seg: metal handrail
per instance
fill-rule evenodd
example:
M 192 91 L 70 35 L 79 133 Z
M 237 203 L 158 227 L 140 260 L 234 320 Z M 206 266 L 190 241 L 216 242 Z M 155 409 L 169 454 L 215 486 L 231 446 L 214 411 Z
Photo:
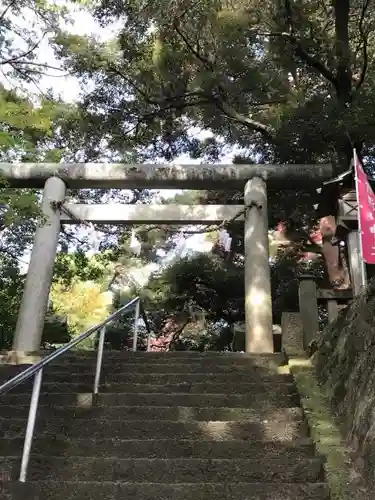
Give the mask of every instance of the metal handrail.
M 97 350 L 97 359 L 94 383 L 93 388 L 93 394 L 97 395 L 99 391 L 100 379 L 103 357 L 106 326 L 112 321 L 118 318 L 125 312 L 135 306 L 135 314 L 133 338 L 133 351 L 137 351 L 138 333 L 138 324 L 140 315 L 145 323 L 148 335 L 147 346 L 147 350 L 149 349 L 151 333 L 150 327 L 139 297 L 136 297 L 112 314 L 99 324 L 90 328 L 64 346 L 58 349 L 35 364 L 31 366 L 0 386 L 0 396 L 7 393 L 21 384 L 33 376 L 34 380 L 25 437 L 21 464 L 19 482 L 26 482 L 27 472 L 35 427 L 37 413 L 42 382 L 43 369 L 52 362 L 95 333 L 100 330 L 100 335 Z

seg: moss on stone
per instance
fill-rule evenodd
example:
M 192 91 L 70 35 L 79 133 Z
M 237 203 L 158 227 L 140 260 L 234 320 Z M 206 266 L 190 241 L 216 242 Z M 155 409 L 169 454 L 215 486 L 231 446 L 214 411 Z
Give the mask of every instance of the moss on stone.
M 341 313 L 336 321 L 328 326 L 321 334 L 315 344 L 315 353 L 311 359 L 319 382 L 335 414 L 340 425 L 340 429 L 353 451 L 353 457 L 357 467 L 369 483 L 374 484 L 375 476 L 375 340 L 375 280 L 371 281 L 365 291 L 349 304 L 348 308 Z
M 372 498 L 373 494 L 365 487 L 363 479 L 356 472 L 351 457 L 351 451 L 344 443 L 338 426 L 330 410 L 330 402 L 319 385 L 316 377 L 313 365 L 304 352 L 288 351 L 287 345 L 285 349 L 289 359 L 289 368 L 294 378 L 301 400 L 301 404 L 309 426 L 311 435 L 317 451 L 325 460 L 324 466 L 325 476 L 330 488 L 331 500 L 366 500 Z

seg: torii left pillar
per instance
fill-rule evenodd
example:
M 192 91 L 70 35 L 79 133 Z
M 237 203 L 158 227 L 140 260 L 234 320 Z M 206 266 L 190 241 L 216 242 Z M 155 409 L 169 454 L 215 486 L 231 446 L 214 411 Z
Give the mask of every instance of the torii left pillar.
M 52 208 L 51 202 L 64 201 L 66 190 L 65 184 L 59 177 L 50 177 L 45 184 L 42 203 L 43 220 L 36 231 L 30 262 L 13 341 L 13 352 L 21 356 L 38 351 L 40 348 L 52 279 L 60 229 L 60 212 Z
M 259 177 L 255 177 L 246 183 L 244 193 L 244 198 L 246 210 L 244 234 L 245 264 L 245 315 L 246 333 L 245 338 L 246 352 L 259 353 L 274 353 L 272 325 L 272 310 L 271 287 L 269 256 L 267 193 L 266 181 Z

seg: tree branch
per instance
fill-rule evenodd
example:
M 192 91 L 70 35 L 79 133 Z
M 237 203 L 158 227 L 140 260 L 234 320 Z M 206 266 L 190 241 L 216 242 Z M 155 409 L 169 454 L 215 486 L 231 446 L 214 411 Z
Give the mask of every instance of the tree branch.
M 84 241 L 78 237 L 76 235 L 66 231 L 65 225 L 61 224 L 60 231 L 66 236 L 67 240 L 71 242 L 76 241 L 74 242 L 78 243 L 83 246 L 87 244 L 88 243 Z
M 271 37 L 282 37 L 288 39 L 292 46 L 294 44 L 294 52 L 297 57 L 304 62 L 309 66 L 317 71 L 333 85 L 337 90 L 338 84 L 337 79 L 327 66 L 316 58 L 307 53 L 303 47 L 301 41 L 295 36 L 290 33 L 284 32 L 266 32 L 264 33 L 259 33 L 260 36 Z
M 257 132 L 261 133 L 269 138 L 272 138 L 274 134 L 274 129 L 271 127 L 262 123 L 245 116 L 245 115 L 239 113 L 232 107 L 228 103 L 221 99 L 216 100 L 216 105 L 226 116 L 232 120 L 245 126 Z
M 317 71 L 328 81 L 332 84 L 336 91 L 338 90 L 338 83 L 336 78 L 332 72 L 331 72 L 327 66 L 316 58 L 308 54 L 303 48 L 300 42 L 296 39 L 292 41 L 295 45 L 295 53 L 297 57 L 298 57 L 309 66 Z
M 63 72 L 64 70 L 65 69 L 61 68 L 47 64 L 48 63 L 42 63 L 31 61 L 26 60 L 24 61 L 17 61 L 17 64 L 25 64 L 34 66 L 41 67 L 48 69 L 59 71 Z M 69 74 L 65 75 L 68 76 L 69 76 Z
M 186 319 L 182 326 L 178 330 L 174 332 L 168 346 L 168 349 L 171 349 L 178 339 L 178 338 L 186 327 L 190 322 L 189 318 L 187 321 Z
M 24 58 L 32 54 L 33 51 L 37 49 L 47 34 L 45 32 L 40 40 L 39 40 L 31 47 L 25 52 L 16 56 L 6 59 L 0 60 L 0 65 L 13 64 L 18 63 L 19 60 Z
M 51 100 L 51 98 L 45 94 L 36 81 L 33 77 L 24 70 L 21 70 L 16 64 L 12 63 L 11 65 L 13 69 L 23 77 L 26 81 L 28 80 L 33 83 L 44 99 L 49 100 Z
M 284 5 L 286 13 L 286 21 L 289 28 L 289 32 L 285 32 L 277 33 L 273 32 L 265 34 L 265 36 L 272 37 L 278 36 L 288 39 L 292 46 L 296 56 L 309 67 L 314 69 L 324 77 L 328 81 L 331 83 L 337 92 L 339 88 L 337 79 L 332 71 L 321 61 L 315 57 L 310 55 L 303 47 L 303 41 L 296 36 L 296 32 L 293 20 L 293 12 L 290 0 L 284 0 Z
M 319 2 L 321 6 L 324 11 L 327 18 L 330 16 L 331 12 L 331 6 L 330 8 L 326 6 L 325 0 L 320 0 Z
M 148 102 L 149 102 L 149 98 L 147 94 L 135 83 L 128 77 L 118 68 L 114 65 L 112 64 L 108 64 L 107 67 L 108 69 L 122 78 L 137 92 Z
M 195 91 L 181 95 L 173 96 L 170 98 L 163 101 L 153 99 L 130 78 L 124 74 L 121 70 L 114 65 L 108 65 L 108 69 L 116 74 L 125 80 L 138 94 L 142 96 L 146 103 L 159 107 L 159 110 L 157 111 L 145 114 L 140 121 L 143 121 L 147 118 L 157 115 L 158 113 L 166 111 L 174 108 L 178 109 L 182 109 L 185 107 L 193 106 L 198 104 L 202 104 L 207 99 L 202 92 Z M 184 100 L 189 97 L 200 97 L 203 99 L 197 102 L 188 103 Z M 180 100 L 180 105 L 178 106 L 172 102 Z
M 334 9 L 335 23 L 335 40 L 336 62 L 336 67 L 337 93 L 340 102 L 345 104 L 350 101 L 352 92 L 352 77 L 349 32 L 350 0 L 332 0 L 332 4 Z
M 157 105 L 155 100 L 153 104 L 158 106 L 158 109 L 152 112 L 142 115 L 141 120 L 144 121 L 157 115 L 173 109 L 177 110 L 181 110 L 185 108 L 193 107 L 198 105 L 211 103 L 211 100 L 207 97 L 203 97 L 199 99 L 193 100 L 190 103 L 185 100 L 193 95 L 188 93 L 182 96 L 175 96 L 160 102 Z M 199 95 L 197 92 L 197 97 Z
M 0 248 L 0 253 L 2 253 L 7 255 L 12 258 L 17 262 L 19 262 L 23 264 L 28 265 L 28 263 L 26 262 L 21 258 L 17 255 L 12 252 L 9 248 L 1 247 Z
M 214 73 L 215 69 L 213 63 L 207 59 L 196 49 L 194 47 L 190 42 L 188 39 L 180 29 L 177 20 L 173 23 L 173 27 L 177 33 L 183 41 L 192 54 L 202 63 L 204 67 L 213 73 Z
M 182 4 L 182 6 L 180 6 L 184 9 L 180 12 L 178 12 L 178 14 L 177 19 L 179 20 L 183 18 L 188 12 L 193 10 L 194 8 L 195 7 L 201 3 L 201 0 L 196 0 L 196 1 L 189 5 L 188 2 L 187 3 L 188 5 L 186 6 L 183 5 L 184 1 Z
M 12 0 L 6 7 L 2 13 L 1 13 L 0 17 L 0 21 L 2 21 L 7 13 L 17 1 L 18 0 Z
M 213 96 L 213 102 L 228 118 L 249 128 L 254 131 L 259 132 L 270 138 L 273 136 L 274 131 L 272 127 L 265 125 L 237 112 L 233 107 L 229 105 L 225 98 L 226 92 L 218 75 L 216 75 L 214 64 L 206 58 L 193 46 L 185 35 L 180 29 L 177 21 L 174 22 L 174 29 L 183 41 L 190 52 L 202 63 L 204 67 L 216 76 L 221 97 Z

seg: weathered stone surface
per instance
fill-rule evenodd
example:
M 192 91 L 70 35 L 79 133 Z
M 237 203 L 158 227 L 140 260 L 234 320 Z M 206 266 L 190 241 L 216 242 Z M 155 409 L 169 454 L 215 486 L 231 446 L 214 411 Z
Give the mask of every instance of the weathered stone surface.
M 287 350 L 290 370 L 293 375 L 301 400 L 301 404 L 308 422 L 311 436 L 316 446 L 316 450 L 324 459 L 323 468 L 330 491 L 330 500 L 371 500 L 374 496 L 374 491 L 372 487 L 368 487 L 362 477 L 355 471 L 350 450 L 341 435 L 332 413 L 329 408 L 328 401 L 317 381 L 311 361 L 303 352 L 298 353 Z
M 211 373 L 216 371 L 219 374 L 230 374 L 237 373 L 241 374 L 258 372 L 256 373 L 269 374 L 276 373 L 279 367 L 275 364 L 273 367 L 270 362 L 269 366 L 254 365 L 250 362 L 240 362 L 233 367 L 230 363 L 217 363 L 217 366 L 211 359 L 205 362 L 180 363 L 182 364 L 174 363 L 172 359 L 170 363 L 163 362 L 157 363 L 152 363 L 152 370 L 153 374 L 162 373 L 166 374 L 171 373 Z M 104 372 L 119 373 L 150 373 L 150 366 L 145 363 L 127 363 L 125 360 L 121 363 L 114 361 L 104 361 Z M 61 360 L 61 362 L 50 366 L 56 371 L 79 372 L 86 371 L 87 375 L 94 372 L 89 363 L 84 363 L 70 362 Z
M 353 231 L 350 231 L 347 237 L 347 242 L 346 242 L 349 260 L 349 265 L 351 282 L 354 296 L 358 295 L 363 291 L 363 287 L 366 286 L 366 268 L 362 256 L 361 246 L 358 229 Z
M 303 343 L 304 349 L 308 349 L 311 342 L 315 340 L 319 331 L 319 319 L 317 295 L 317 287 L 315 281 L 311 279 L 301 279 L 299 286 L 299 310 L 302 323 L 303 337 Z
M 250 407 L 264 410 L 285 407 L 294 407 L 298 401 L 295 394 L 289 394 L 284 391 L 280 392 L 280 387 L 275 386 L 273 390 L 265 393 L 249 394 L 232 394 L 227 393 L 219 394 L 161 394 L 145 393 L 138 394 L 130 393 L 105 393 L 99 394 L 98 398 L 94 398 L 92 393 L 73 393 L 68 394 L 54 393 L 50 394 L 46 393 L 42 393 L 40 397 L 40 406 L 64 406 L 89 407 L 96 405 L 100 407 L 117 406 L 139 406 L 144 405 L 167 406 L 216 407 L 228 407 L 232 408 L 241 407 Z M 18 394 L 10 392 L 6 397 L 9 405 L 28 405 L 30 400 L 30 393 Z
M 334 290 L 336 289 L 317 289 L 317 297 L 318 299 L 327 300 L 331 299 L 342 300 L 347 301 L 353 298 L 353 291 L 350 289 Z
M 70 439 L 59 435 L 39 438 L 33 442 L 33 455 L 43 455 L 47 448 L 53 456 L 96 457 L 141 458 L 166 458 L 170 459 L 183 458 L 201 458 L 212 459 L 247 458 L 255 460 L 264 458 L 291 457 L 310 458 L 314 457 L 315 449 L 311 439 L 307 438 L 281 442 L 236 440 L 220 441 L 161 439 L 150 440 L 140 439 L 136 440 L 109 438 L 90 438 L 84 439 L 80 438 Z M 21 438 L 2 439 L 1 444 L 2 456 L 16 457 L 20 458 L 23 442 Z
M 217 353 L 210 351 L 203 352 L 191 351 L 150 352 L 136 351 L 138 352 L 109 350 L 104 353 L 105 360 L 110 360 L 112 368 L 113 363 L 120 364 L 126 369 L 127 364 L 131 362 L 133 369 L 136 365 L 163 364 L 164 366 L 175 365 L 189 365 L 194 367 L 194 373 L 196 370 L 196 366 L 201 365 L 220 366 L 224 364 L 229 365 L 232 371 L 240 365 L 246 365 L 247 370 L 253 367 L 265 368 L 269 367 L 273 368 L 287 362 L 286 356 L 279 354 L 259 354 L 239 352 L 232 352 L 226 351 Z M 72 351 L 65 354 L 63 360 L 68 360 L 68 363 L 82 364 L 84 363 L 91 364 L 93 359 L 96 358 L 96 351 L 85 350 L 81 352 Z
M 315 482 L 322 480 L 322 464 L 320 458 L 306 458 L 295 456 L 260 459 L 255 461 L 251 459 L 191 459 L 187 458 L 173 459 L 124 459 L 108 457 L 93 458 L 89 457 L 49 457 L 35 457 L 30 464 L 29 475 L 29 480 L 53 480 L 58 469 L 61 480 L 78 481 L 85 481 L 89 480 L 104 481 L 141 482 L 147 478 L 148 482 L 168 484 L 173 483 L 190 483 L 195 484 L 204 481 L 213 483 L 221 481 L 234 483 L 247 481 L 248 483 L 259 482 L 272 483 L 281 481 L 298 483 Z M 0 466 L 2 474 L 17 480 L 17 469 L 20 464 L 19 459 L 0 458 Z
M 369 286 L 367 294 L 363 294 L 356 298 L 347 309 L 340 313 L 338 319 L 332 324 L 328 325 L 317 341 L 316 351 L 312 359 L 320 382 L 335 412 L 338 416 L 344 436 L 353 447 L 358 470 L 364 474 L 369 480 L 374 481 L 375 459 L 375 427 L 374 423 L 375 393 L 375 352 L 374 348 L 375 328 L 375 285 L 373 281 Z
M 174 384 L 178 384 L 186 382 L 186 373 L 171 373 L 173 372 L 152 374 L 142 373 L 113 373 L 108 369 L 102 374 L 101 381 L 102 387 L 107 384 L 116 383 L 153 384 L 159 385 L 164 383 L 167 374 L 169 383 Z M 50 387 L 52 383 L 56 386 L 60 384 L 73 384 L 84 383 L 86 388 L 91 387 L 94 379 L 94 374 L 88 373 L 83 371 L 77 372 L 59 371 L 48 369 L 43 374 L 42 386 Z M 205 372 L 201 373 L 200 371 L 188 374 L 190 383 L 198 383 L 203 380 L 207 383 L 211 383 L 216 382 L 217 384 L 226 383 L 247 383 L 249 379 L 247 372 L 233 373 L 225 373 Z M 290 374 L 270 374 L 260 371 L 251 373 L 251 380 L 254 382 L 280 383 L 293 381 Z M 0 382 L 6 381 L 21 371 L 21 366 L 0 366 Z M 30 379 L 25 385 L 31 386 L 33 380 Z
M 272 316 L 271 280 L 269 260 L 269 246 L 267 197 L 267 185 L 265 181 L 259 178 L 253 178 L 246 183 L 244 191 L 244 203 L 249 208 L 246 213 L 244 228 L 244 269 L 245 291 L 245 322 L 246 326 L 245 347 L 245 352 L 264 353 L 272 353 L 274 349 L 272 330 Z
M 214 394 L 233 393 L 239 395 L 257 395 L 267 392 L 273 392 L 274 386 L 273 382 L 265 384 L 263 383 L 228 382 L 224 381 L 220 383 L 214 382 L 193 383 L 185 381 L 177 384 L 152 384 L 142 383 L 138 384 L 133 382 L 130 383 L 126 382 L 109 382 L 101 384 L 101 393 L 154 394 Z M 66 394 L 88 392 L 92 389 L 92 381 L 86 382 L 68 382 L 57 384 L 46 383 L 41 386 L 44 393 L 53 393 Z M 283 394 L 287 393 L 292 394 L 294 389 L 292 384 L 279 383 L 279 392 Z M 12 391 L 14 393 L 26 393 L 24 384 L 21 384 Z
M 266 179 L 269 188 L 298 187 L 309 189 L 319 185 L 324 181 L 332 177 L 332 165 L 328 164 L 314 165 L 205 165 L 176 165 L 141 164 L 137 165 L 115 164 L 65 164 L 1 163 L 0 168 L 0 178 L 5 179 L 11 187 L 31 187 L 42 188 L 47 178 L 56 175 L 64 180 L 69 188 L 119 188 L 129 189 L 138 188 L 209 189 L 213 188 L 236 189 L 242 189 L 246 181 L 255 177 L 260 177 Z
M 134 439 L 155 439 L 159 438 L 172 439 L 199 439 L 213 441 L 238 440 L 245 439 L 249 442 L 260 439 L 279 441 L 297 439 L 307 435 L 307 426 L 302 420 L 270 421 L 266 420 L 261 422 L 242 420 L 244 421 L 180 421 L 154 420 L 150 426 L 150 420 L 134 420 L 128 421 L 119 419 L 110 421 L 104 418 L 87 420 L 88 419 L 78 419 L 70 421 L 55 419 L 39 419 L 36 425 L 36 436 L 45 435 L 54 435 L 58 434 L 72 438 L 84 437 L 89 438 L 94 435 L 99 438 L 108 435 L 109 429 L 112 437 Z M 1 435 L 8 438 L 22 436 L 25 430 L 25 423 L 24 419 L 0 419 L 0 427 Z
M 281 325 L 282 333 L 282 347 L 286 347 L 293 352 L 300 352 L 303 348 L 303 330 L 302 321 L 300 313 L 285 312 L 287 313 L 282 313 Z
M 66 208 L 77 218 L 75 219 L 71 217 L 62 211 L 60 220 L 64 223 L 71 223 L 76 224 L 76 219 L 98 224 L 107 224 L 126 225 L 138 223 L 139 224 L 169 224 L 173 225 L 208 224 L 215 224 L 222 221 L 235 220 L 244 221 L 244 207 L 241 205 L 184 205 L 172 204 L 168 205 L 154 204 L 147 205 L 145 204 L 134 205 L 120 204 L 116 205 L 102 204 L 66 204 Z
M 5 494 L 10 496 L 5 500 L 77 500 L 91 500 L 97 498 L 104 500 L 122 500 L 126 499 L 143 500 L 266 500 L 329 500 L 328 487 L 323 483 L 287 484 L 242 483 L 222 482 L 214 484 L 205 482 L 198 485 L 189 483 L 181 484 L 170 484 L 166 485 L 158 483 L 117 483 L 113 482 L 102 484 L 98 482 L 45 482 L 29 482 L 25 485 L 14 484 L 3 488 Z
M 13 339 L 12 350 L 16 352 L 32 352 L 38 349 L 41 343 L 45 318 L 48 308 L 50 291 L 60 230 L 60 216 L 51 206 L 51 201 L 64 201 L 66 192 L 66 186 L 62 180 L 56 177 L 50 177 L 45 184 L 42 201 L 42 218 L 41 223 L 37 225 L 27 274 L 19 310 Z

